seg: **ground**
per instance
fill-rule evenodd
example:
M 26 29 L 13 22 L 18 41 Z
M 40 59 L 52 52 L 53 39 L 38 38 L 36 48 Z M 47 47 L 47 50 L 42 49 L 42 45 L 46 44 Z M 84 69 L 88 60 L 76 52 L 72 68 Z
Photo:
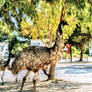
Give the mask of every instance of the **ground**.
M 91 62 L 87 63 L 63 63 L 60 61 L 57 65 L 55 73 L 55 80 L 53 81 L 42 81 L 44 80 L 48 79 L 47 78 L 41 70 L 38 77 L 37 86 L 37 92 L 92 92 L 92 64 Z M 0 83 L 0 92 L 19 92 L 20 89 L 23 76 L 25 75 L 27 71 L 23 71 L 18 74 L 17 79 L 18 77 L 18 82 L 15 82 L 16 76 L 11 73 L 11 72 L 7 70 L 5 73 L 4 80 L 4 85 L 1 85 Z M 32 73 L 29 77 L 26 82 L 23 90 L 25 90 L 22 92 L 33 92 L 33 88 L 32 79 L 34 74 Z M 2 74 L 2 72 L 0 72 L 0 77 Z
M 48 81 L 44 82 L 38 81 L 37 84 L 37 92 L 92 92 L 92 84 L 88 83 L 80 83 L 67 81 L 61 80 L 57 80 L 53 81 Z M 21 86 L 21 82 L 8 82 L 10 83 L 5 83 L 5 85 L 0 85 L 0 92 L 19 92 Z M 32 82 L 26 82 L 24 87 L 24 91 L 22 92 L 33 92 L 33 87 Z

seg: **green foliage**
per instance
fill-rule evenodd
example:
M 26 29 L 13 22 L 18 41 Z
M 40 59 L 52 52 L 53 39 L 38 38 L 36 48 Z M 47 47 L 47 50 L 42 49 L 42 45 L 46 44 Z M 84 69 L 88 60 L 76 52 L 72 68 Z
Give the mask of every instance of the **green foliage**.
M 56 1 L 57 2 L 61 0 L 44 0 L 49 3 L 54 3 Z
M 1 42 L 6 40 L 10 37 L 9 36 L 10 31 L 7 24 L 1 20 L 0 21 L 0 40 Z
M 73 42 L 71 44 L 78 46 L 76 45 L 83 43 L 82 45 L 86 44 L 89 40 L 88 41 L 89 36 L 91 40 L 92 32 L 92 0 L 0 0 L 0 17 L 4 22 L 0 23 L 0 38 L 4 40 L 8 38 L 10 40 L 12 39 L 13 35 L 13 30 L 16 30 L 21 34 L 30 38 L 36 39 L 40 38 L 41 39 L 48 38 L 48 36 L 51 32 L 52 38 L 52 40 L 55 40 L 56 32 L 59 22 L 60 18 L 61 10 L 64 5 L 65 7 L 65 20 L 68 21 L 69 25 L 70 26 L 65 26 L 63 30 L 63 38 L 66 42 L 71 38 Z M 79 28 L 75 33 L 76 25 L 77 24 L 80 26 L 81 30 Z M 10 18 L 13 17 L 16 21 L 16 23 Z M 23 17 L 25 16 L 26 18 Z M 7 38 L 2 38 L 5 37 Z M 28 17 L 28 21 L 27 19 Z M 76 44 L 77 42 L 78 44 Z M 29 22 L 30 21 L 32 22 Z
M 80 50 L 78 49 L 74 46 L 72 46 L 72 53 L 73 57 L 79 57 L 80 55 Z
M 23 51 L 23 48 L 25 48 L 29 46 L 28 43 L 21 43 L 19 42 L 15 44 L 11 52 L 13 54 L 19 53 L 22 49 Z
M 3 17 L 6 22 L 10 27 L 10 28 L 14 30 L 16 28 L 20 31 L 21 31 L 21 24 L 24 13 L 25 14 L 31 17 L 32 18 L 36 19 L 36 16 L 37 10 L 36 10 L 38 2 L 40 1 L 38 0 L 32 0 L 32 2 L 28 0 L 16 0 L 10 1 L 12 0 L 6 0 L 6 1 L 2 7 L 1 6 L 0 13 L 1 18 L 3 15 Z M 14 22 L 11 20 L 11 16 L 12 17 L 16 20 L 17 24 L 17 26 L 15 26 Z
M 89 55 L 89 49 L 87 48 L 85 48 L 84 51 L 85 54 Z
M 24 15 L 31 17 L 29 18 L 32 19 L 36 20 L 37 6 L 39 2 L 39 0 L 5 0 L 5 1 L 2 5 L 3 6 L 0 6 L 0 17 L 6 24 L 7 26 L 8 24 L 8 29 L 12 31 L 8 33 L 6 33 L 6 31 L 8 31 L 7 29 L 5 32 L 2 36 L 1 32 L 0 34 L 2 38 L 4 34 L 5 36 L 6 34 L 8 37 L 9 38 L 5 38 L 8 39 L 9 43 L 10 53 L 16 43 L 19 42 L 12 36 L 14 36 L 13 33 L 14 30 L 17 30 L 17 32 L 21 33 L 22 29 L 21 28 L 21 24 L 24 17 Z M 14 44 L 13 42 L 16 40 L 16 41 Z M 0 5 L 1 5 L 2 1 L 1 3 L 0 1 Z M 15 19 L 15 23 L 14 21 Z M 14 19 L 11 19 L 12 18 Z
M 0 0 L 0 8 L 4 5 L 5 1 L 6 0 Z
M 73 32 L 72 34 L 67 41 L 69 43 L 77 47 L 78 48 L 83 47 L 92 37 L 90 33 L 91 32 L 83 33 L 82 32 L 81 28 L 77 23 L 76 28 Z
M 67 26 L 68 30 L 68 31 L 65 32 L 65 36 L 64 38 L 66 42 L 68 38 L 68 42 L 71 44 L 76 46 L 77 47 L 84 46 L 92 37 L 92 29 L 91 25 L 92 19 L 92 15 L 91 17 L 92 12 L 90 12 L 92 8 L 92 3 L 89 2 L 89 0 L 73 0 L 75 1 L 70 0 L 66 0 L 67 2 L 66 1 L 68 9 L 67 14 L 68 19 L 70 15 L 71 16 L 72 16 L 76 19 L 72 19 L 70 18 L 71 20 L 72 26 L 68 28 Z M 77 28 L 76 30 L 76 24 L 80 26 L 80 28 Z M 69 24 L 71 25 L 70 22 Z M 69 31 L 70 30 L 72 31 Z
M 50 4 L 45 2 L 46 1 L 41 1 L 40 4 L 39 10 L 37 14 L 38 14 L 38 19 L 36 23 L 37 27 L 37 28 L 40 32 L 40 29 L 43 35 L 43 37 L 49 38 L 48 37 L 50 31 L 52 34 L 53 39 L 55 39 L 55 35 L 57 28 L 60 18 L 61 7 L 59 6 L 53 5 L 52 8 Z
M 48 38 L 48 35 L 50 31 L 52 34 L 53 39 L 55 39 L 55 35 L 57 28 L 60 18 L 61 7 L 60 6 L 56 6 L 56 5 L 51 6 L 50 3 L 46 3 L 46 2 L 42 0 L 39 4 L 40 5 L 37 10 L 38 11 L 37 14 L 37 18 L 36 22 L 34 19 L 32 20 L 32 24 L 29 23 L 25 20 L 23 20 L 21 27 L 22 25 L 22 31 L 23 35 L 30 35 L 28 36 L 34 38 L 32 39 L 37 39 L 39 36 L 40 39 L 47 38 Z M 62 3 L 57 3 L 60 4 Z M 34 20 L 35 22 L 34 24 Z

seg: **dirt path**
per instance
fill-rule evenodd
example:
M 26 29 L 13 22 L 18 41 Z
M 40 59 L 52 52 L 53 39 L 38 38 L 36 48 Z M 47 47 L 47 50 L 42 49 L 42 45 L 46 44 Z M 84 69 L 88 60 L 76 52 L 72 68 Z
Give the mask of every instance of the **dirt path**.
M 43 82 L 41 81 L 47 79 L 43 72 L 41 71 L 39 74 L 38 80 L 40 80 L 37 83 L 37 92 L 92 92 L 92 63 L 68 63 L 70 64 L 65 63 L 61 63 L 57 64 L 55 75 L 55 78 L 59 79 L 54 81 L 49 81 Z M 21 85 L 21 81 L 17 82 L 13 82 L 15 81 L 16 76 L 13 75 L 10 71 L 6 71 L 5 73 L 4 80 L 6 82 L 5 85 L 1 85 L 1 79 L 0 82 L 0 92 L 19 92 Z M 32 81 L 33 75 L 34 74 L 31 74 L 29 79 L 28 82 L 25 83 L 24 90 L 23 92 L 33 92 L 33 86 L 31 79 Z M 27 71 L 23 71 L 21 72 L 17 75 L 18 79 L 18 80 L 22 80 L 24 75 L 25 75 Z M 0 74 L 0 78 L 2 74 L 2 73 L 1 71 Z M 29 82 L 30 80 L 31 82 Z
M 86 83 L 75 83 L 67 81 L 57 80 L 56 81 L 52 81 L 40 82 L 38 80 L 37 85 L 37 92 L 92 92 L 92 84 Z M 0 92 L 19 92 L 21 86 L 21 82 L 13 83 L 15 82 L 8 82 L 10 83 L 5 83 L 5 85 L 1 85 L 0 83 Z M 33 90 L 32 85 L 33 87 L 32 82 L 27 82 L 26 84 L 25 82 L 24 91 L 22 92 L 33 92 Z

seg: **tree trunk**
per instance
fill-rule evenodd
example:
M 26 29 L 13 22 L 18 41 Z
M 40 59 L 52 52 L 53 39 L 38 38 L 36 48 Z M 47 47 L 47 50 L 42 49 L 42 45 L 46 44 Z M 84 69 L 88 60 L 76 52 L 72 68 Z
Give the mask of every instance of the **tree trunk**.
M 49 34 L 50 44 L 50 48 L 52 45 L 52 32 L 50 30 Z
M 72 45 L 70 48 L 70 59 L 72 63 Z
M 9 56 L 7 61 L 5 65 L 6 68 L 9 64 L 10 60 L 10 59 L 12 55 L 12 53 L 11 52 L 14 46 L 17 42 L 18 41 L 16 37 L 17 36 L 13 36 L 13 37 L 9 44 Z
M 49 71 L 50 78 L 49 76 L 48 80 L 54 80 L 54 73 L 56 65 L 55 65 L 51 63 Z M 49 23 L 48 26 L 48 33 L 49 43 L 49 47 L 53 46 L 52 45 L 52 33 L 49 27 Z
M 56 64 L 51 63 L 49 71 L 50 78 L 49 76 L 48 80 L 54 80 L 54 75 Z M 49 47 L 53 46 L 52 45 L 52 33 L 49 27 L 49 24 L 48 27 L 48 33 L 49 43 Z
M 48 32 L 49 44 L 50 48 L 52 45 L 52 33 L 50 29 L 49 24 L 48 25 Z
M 50 76 L 49 80 L 54 80 L 54 76 L 56 65 L 56 63 L 51 63 L 51 64 L 49 72 Z M 61 13 L 60 22 L 64 19 L 65 13 L 65 5 L 62 9 Z M 49 30 L 48 28 L 49 33 L 50 32 L 50 41 L 51 41 L 50 43 L 52 46 L 52 33 L 50 29 L 50 31 Z M 58 27 L 57 30 L 60 30 L 58 28 L 60 27 Z M 52 10 L 53 12 L 53 7 Z M 49 24 L 48 27 L 49 28 Z
M 83 61 L 83 49 L 81 45 L 80 49 L 81 53 L 80 54 L 80 61 Z
M 54 75 L 56 66 L 57 65 L 52 63 L 50 67 L 50 68 L 49 72 L 50 76 L 48 80 L 54 80 Z

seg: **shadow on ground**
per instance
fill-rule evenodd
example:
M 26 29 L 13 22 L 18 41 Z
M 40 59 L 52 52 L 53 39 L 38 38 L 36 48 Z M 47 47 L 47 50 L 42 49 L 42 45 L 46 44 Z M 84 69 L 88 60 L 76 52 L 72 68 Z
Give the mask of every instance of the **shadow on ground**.
M 90 85 L 90 84 L 76 83 L 69 82 L 60 80 L 54 80 L 56 81 L 51 81 L 39 82 L 38 80 L 37 85 L 37 92 L 74 92 L 84 85 Z M 0 92 L 19 92 L 21 86 L 21 82 L 13 83 L 14 82 L 9 83 L 11 82 L 7 83 L 6 83 L 3 85 L 0 84 Z M 32 82 L 28 82 L 26 83 L 25 83 L 24 87 L 23 92 L 33 92 L 33 86 Z

